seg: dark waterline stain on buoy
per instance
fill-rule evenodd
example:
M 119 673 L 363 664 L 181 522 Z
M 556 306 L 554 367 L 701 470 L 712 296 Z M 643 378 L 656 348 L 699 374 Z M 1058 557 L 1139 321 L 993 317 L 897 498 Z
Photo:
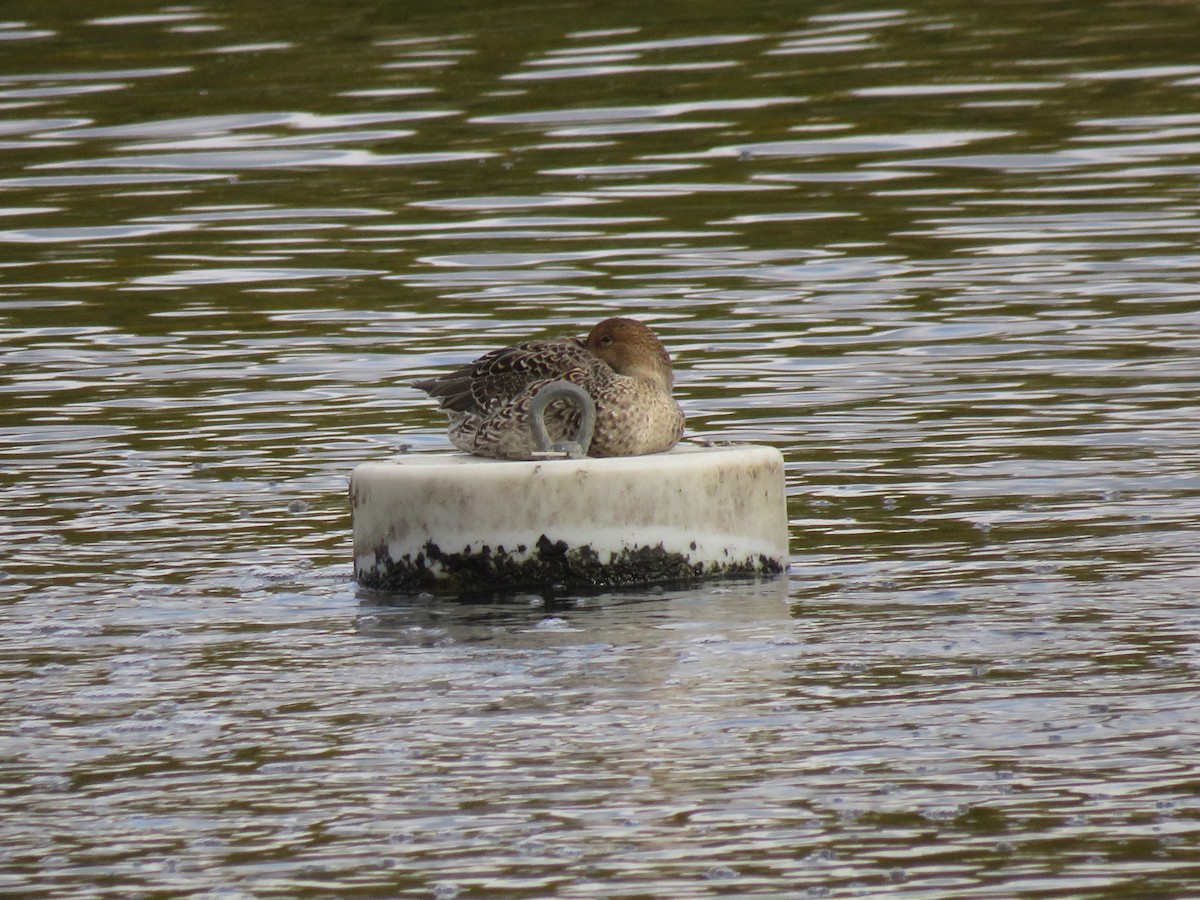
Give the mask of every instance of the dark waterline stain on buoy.
M 590 546 L 571 548 L 563 541 L 554 542 L 542 535 L 530 554 L 510 554 L 503 546 L 491 547 L 486 545 L 473 552 L 468 546 L 460 552 L 447 552 L 432 542 L 426 542 L 415 557 L 408 555 L 392 560 L 385 545 L 375 549 L 375 565 L 368 571 L 356 570 L 355 579 L 366 588 L 400 592 L 431 590 L 463 593 L 517 590 L 560 585 L 566 587 L 610 587 L 687 582 L 716 577 L 737 577 L 778 574 L 784 570 L 780 563 L 763 555 L 720 563 L 693 563 L 681 554 L 665 550 L 662 544 L 626 549 L 605 563 Z

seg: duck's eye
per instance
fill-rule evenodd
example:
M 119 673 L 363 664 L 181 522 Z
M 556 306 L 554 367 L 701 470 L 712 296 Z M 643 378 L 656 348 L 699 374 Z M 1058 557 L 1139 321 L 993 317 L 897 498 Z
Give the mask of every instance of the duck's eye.
M 603 345 L 609 345 L 613 343 L 613 338 L 609 335 L 605 335 L 601 337 L 600 342 Z

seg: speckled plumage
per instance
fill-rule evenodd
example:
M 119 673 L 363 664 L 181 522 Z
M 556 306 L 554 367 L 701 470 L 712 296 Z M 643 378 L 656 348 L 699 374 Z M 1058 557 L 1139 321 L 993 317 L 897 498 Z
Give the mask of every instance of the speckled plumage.
M 641 455 L 669 450 L 682 436 L 685 417 L 671 395 L 674 379 L 669 356 L 654 333 L 642 323 L 626 318 L 611 318 L 597 324 L 585 338 L 531 341 L 489 352 L 472 363 L 446 375 L 413 383 L 436 400 L 450 419 L 449 437 L 457 448 L 476 455 L 512 459 L 533 459 L 534 448 L 529 426 L 529 403 L 540 388 L 554 381 L 571 381 L 586 390 L 596 405 L 596 429 L 587 453 L 593 457 Z M 573 440 L 578 432 L 580 411 L 570 400 L 553 400 L 546 409 L 545 422 L 552 441 Z

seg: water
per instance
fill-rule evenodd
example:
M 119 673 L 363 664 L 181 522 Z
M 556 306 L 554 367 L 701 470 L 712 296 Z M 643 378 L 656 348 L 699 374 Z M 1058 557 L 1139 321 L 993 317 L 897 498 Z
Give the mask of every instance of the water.
M 0 891 L 6 896 L 701 897 L 705 896 L 1180 897 L 1200 887 L 1200 606 L 1200 365 L 1200 114 L 1193 3 L 773 3 L 554 4 L 329 5 L 294 1 L 163 6 L 9 3 L 0 31 Z M 691 437 L 770 442 L 788 459 L 793 567 L 780 581 L 479 604 L 371 595 L 351 583 L 346 474 L 359 461 L 445 447 L 440 418 L 406 383 L 523 335 L 574 333 L 616 311 L 650 320 L 674 354 Z

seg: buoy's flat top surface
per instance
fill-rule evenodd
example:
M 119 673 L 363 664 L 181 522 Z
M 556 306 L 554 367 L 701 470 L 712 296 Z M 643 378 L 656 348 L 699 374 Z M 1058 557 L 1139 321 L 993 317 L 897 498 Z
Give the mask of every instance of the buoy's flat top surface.
M 565 466 L 610 467 L 614 468 L 647 466 L 655 468 L 676 457 L 706 454 L 760 454 L 766 452 L 778 454 L 778 450 L 770 446 L 752 444 L 705 445 L 681 444 L 664 453 L 619 457 L 584 457 L 573 459 L 558 457 L 525 461 L 519 461 L 485 458 L 458 451 L 410 454 L 362 464 L 367 465 L 428 466 L 501 466 L 513 469 L 550 465 Z

